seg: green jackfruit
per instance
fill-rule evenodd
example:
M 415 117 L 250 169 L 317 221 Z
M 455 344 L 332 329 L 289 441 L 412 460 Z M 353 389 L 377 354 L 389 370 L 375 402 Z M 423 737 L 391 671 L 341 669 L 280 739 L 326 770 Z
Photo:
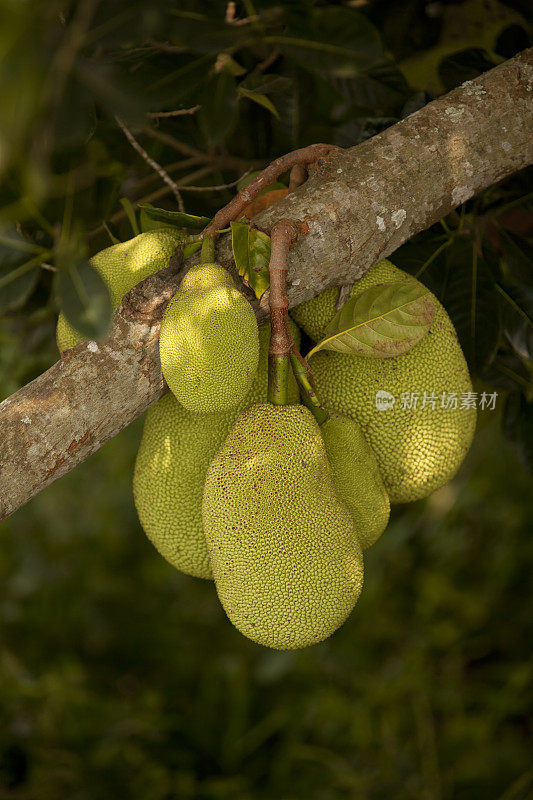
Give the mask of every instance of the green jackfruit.
M 449 481 L 455 474 L 470 447 L 476 423 L 476 409 L 468 406 L 468 394 L 473 390 L 468 369 L 452 323 L 442 305 L 434 298 L 436 313 L 429 332 L 406 354 L 390 358 L 374 358 L 320 351 L 309 360 L 320 398 L 333 408 L 357 421 L 377 458 L 381 474 L 391 502 L 399 503 L 413 501 L 426 496 Z M 327 297 L 309 301 L 296 308 L 293 316 L 308 333 L 319 339 L 323 337 L 325 327 L 333 317 L 338 290 L 328 290 Z M 354 285 L 351 295 L 356 296 L 372 285 L 408 279 L 407 275 L 387 261 L 381 261 Z M 416 401 L 416 408 L 408 408 L 409 404 Z M 453 408 L 455 396 L 458 408 Z M 381 396 L 382 408 L 377 407 Z M 461 407 L 464 398 L 467 407 Z
M 291 309 L 290 314 L 292 318 L 307 335 L 316 342 L 320 341 L 324 335 L 324 330 L 336 313 L 336 305 L 340 291 L 338 287 L 330 287 L 315 297 Z
M 123 296 L 143 279 L 167 266 L 170 258 L 183 238 L 183 234 L 177 229 L 169 227 L 145 232 L 129 240 L 109 247 L 96 254 L 90 261 L 101 275 L 109 289 L 113 308 L 118 307 Z M 70 325 L 62 312 L 58 319 L 56 334 L 57 343 L 60 351 L 73 347 L 84 338 Z
M 348 417 L 332 412 L 330 417 L 320 428 L 324 441 L 336 488 L 340 496 L 351 512 L 362 549 L 366 550 L 380 537 L 389 522 L 390 504 L 375 455 L 357 423 Z
M 204 491 L 203 508 L 204 528 L 218 595 L 231 622 L 246 636 L 259 644 L 278 649 L 296 649 L 320 642 L 342 625 L 358 600 L 363 581 L 363 557 L 351 514 L 336 490 L 320 430 L 309 410 L 302 406 L 277 406 L 267 403 L 249 406 L 242 412 L 208 470 Z
M 133 484 L 134 498 L 140 521 L 149 539 L 163 556 L 176 568 L 188 574 L 207 579 L 212 578 L 201 517 L 202 496 L 206 473 L 210 463 L 227 436 L 240 409 L 247 404 L 266 401 L 268 382 L 268 350 L 270 334 L 270 324 L 259 327 L 260 355 L 258 369 L 250 390 L 240 406 L 229 411 L 200 414 L 184 409 L 171 392 L 167 394 L 147 411 L 142 438 L 135 465 Z M 298 389 L 293 376 L 289 380 L 289 402 L 298 403 Z M 291 330 L 294 340 L 299 344 L 299 332 L 295 324 L 291 322 Z
M 249 390 L 257 369 L 259 353 L 258 329 L 255 314 L 249 302 L 236 288 L 228 271 L 216 264 L 201 264 L 191 269 L 185 276 L 176 294 L 165 311 L 160 332 L 160 355 L 163 374 L 171 391 L 186 409 L 198 412 L 221 411 L 236 407 L 242 401 Z

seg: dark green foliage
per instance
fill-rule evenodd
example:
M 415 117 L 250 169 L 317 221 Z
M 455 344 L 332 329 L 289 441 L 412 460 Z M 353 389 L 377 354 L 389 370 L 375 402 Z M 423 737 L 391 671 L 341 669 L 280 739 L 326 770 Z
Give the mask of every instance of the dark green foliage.
M 493 1 L 485 9 L 487 20 L 479 20 L 478 0 L 467 0 L 454 9 L 399 3 L 371 3 L 355 8 L 335 3 L 236 3 L 233 20 L 225 2 L 151 3 L 54 0 L 50 2 L 0 0 L 1 32 L 0 109 L 4 122 L 0 131 L 0 225 L 18 224 L 18 232 L 53 266 L 70 236 L 88 239 L 92 253 L 109 243 L 109 235 L 123 240 L 140 229 L 133 208 L 156 199 L 160 205 L 173 203 L 171 191 L 125 139 L 116 118 L 125 123 L 149 154 L 179 182 L 183 178 L 201 186 L 232 182 L 255 162 L 263 163 L 290 149 L 322 140 L 350 147 L 422 106 L 441 79 L 441 90 L 474 76 L 499 61 L 498 43 L 504 36 L 506 57 L 521 46 L 527 33 L 526 11 Z M 27 265 L 18 253 L 1 252 L 0 310 L 22 310 L 40 284 L 53 285 L 42 274 L 39 258 Z M 80 331 L 102 331 L 106 324 L 104 308 L 91 312 L 75 293 L 64 288 L 73 281 L 64 276 L 53 283 L 54 291 L 41 293 L 40 304 L 62 308 Z M 187 211 L 209 218 L 232 194 L 230 190 L 186 195 Z M 502 239 L 511 270 L 518 258 L 512 242 Z M 419 70 L 428 70 L 426 87 L 409 58 L 420 54 Z M 468 293 L 457 287 L 457 304 L 469 302 Z M 189 109 L 194 113 L 178 116 L 153 116 Z M 493 343 L 487 343 L 481 362 L 493 354 Z M 472 37 L 472 47 L 459 47 L 467 34 Z M 411 89 L 405 75 L 413 75 L 417 86 Z M 146 211 L 141 213 L 141 225 L 148 223 Z M 473 351 L 470 364 L 481 363 Z M 490 314 L 491 301 L 482 303 Z

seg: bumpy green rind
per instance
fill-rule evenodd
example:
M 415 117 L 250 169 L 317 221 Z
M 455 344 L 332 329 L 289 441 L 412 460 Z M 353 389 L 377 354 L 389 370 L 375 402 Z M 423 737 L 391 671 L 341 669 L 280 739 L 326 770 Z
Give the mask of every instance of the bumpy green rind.
M 274 406 L 270 404 L 258 404 L 247 407 L 238 417 L 229 435 L 209 468 L 204 489 L 203 515 L 206 538 L 218 594 L 229 619 L 245 636 L 262 645 L 277 649 L 297 649 L 322 641 L 341 626 L 355 605 L 363 585 L 363 557 L 351 514 L 336 490 L 320 431 L 310 411 L 302 406 Z
M 400 356 L 382 359 L 320 351 L 309 360 L 316 382 L 319 396 L 332 408 L 357 421 L 377 458 L 381 474 L 391 502 L 396 503 L 410 502 L 425 497 L 449 481 L 456 473 L 470 447 L 476 424 L 476 407 L 460 407 L 472 388 L 467 366 L 452 323 L 442 305 L 434 298 L 436 313 L 429 332 L 408 352 Z M 294 316 L 307 332 L 320 338 L 333 315 L 331 296 L 327 303 L 312 300 L 300 306 Z M 371 286 L 392 281 L 405 280 L 410 277 L 387 261 L 381 261 L 366 276 L 355 284 L 351 294 L 355 297 Z M 376 407 L 376 396 L 379 391 L 387 392 L 395 402 L 392 406 L 381 410 Z M 451 394 L 457 397 L 457 408 L 442 407 Z M 407 402 L 416 398 L 417 408 L 407 408 Z M 324 311 L 328 303 L 329 313 Z
M 202 414 L 186 410 L 170 392 L 147 411 L 142 438 L 135 465 L 133 484 L 135 502 L 140 521 L 148 537 L 161 554 L 176 568 L 190 575 L 207 579 L 212 578 L 201 515 L 203 489 L 208 466 L 228 434 L 241 408 L 251 403 L 267 401 L 268 369 L 267 363 L 270 325 L 262 325 L 259 329 L 260 354 L 258 370 L 249 392 L 239 406 L 228 411 Z M 289 399 L 291 403 L 298 403 L 298 389 L 292 375 L 289 381 Z M 299 332 L 295 324 L 291 323 L 293 338 L 299 343 Z
M 351 512 L 362 549 L 365 550 L 377 541 L 387 526 L 390 513 L 390 502 L 382 479 L 374 452 L 366 440 L 358 424 L 348 417 L 332 412 L 330 418 L 320 427 L 337 491 Z
M 323 338 L 324 330 L 336 313 L 336 305 L 340 291 L 338 287 L 330 287 L 315 297 L 291 309 L 290 316 L 307 335 L 316 342 Z
M 257 368 L 259 353 L 258 329 L 255 314 L 250 304 L 235 286 L 228 272 L 217 264 L 203 264 L 191 269 L 165 311 L 161 327 L 159 347 L 163 374 L 170 389 L 182 405 L 189 410 L 203 413 L 227 410 L 240 404 L 249 390 Z
M 183 238 L 183 234 L 178 230 L 170 227 L 157 229 L 140 234 L 132 239 L 106 248 L 95 255 L 90 262 L 98 271 L 109 288 L 113 309 L 118 306 L 123 296 L 143 279 L 167 266 L 170 258 Z M 56 332 L 57 345 L 60 351 L 73 347 L 85 337 L 74 329 L 66 319 L 63 313 L 59 314 Z

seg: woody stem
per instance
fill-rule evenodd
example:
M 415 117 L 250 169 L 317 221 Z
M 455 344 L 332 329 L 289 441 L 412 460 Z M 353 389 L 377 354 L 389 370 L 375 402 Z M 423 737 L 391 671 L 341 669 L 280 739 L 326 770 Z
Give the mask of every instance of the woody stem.
M 206 227 L 201 235 L 217 237 L 219 231 L 227 227 L 231 221 L 238 219 L 242 214 L 246 206 L 254 200 L 264 189 L 270 185 L 283 173 L 298 166 L 303 168 L 329 153 L 334 147 L 333 145 L 321 144 L 315 144 L 288 153 L 272 162 L 247 185 L 241 189 L 238 193 L 224 208 L 220 209 L 212 220 Z M 299 185 L 303 182 L 303 172 L 299 170 L 294 173 L 293 182 L 294 186 Z
M 268 361 L 269 365 L 268 400 L 275 405 L 286 405 L 288 401 L 288 380 L 290 364 L 290 356 L 294 345 L 289 327 L 287 287 L 288 254 L 291 246 L 297 239 L 299 231 L 299 225 L 289 220 L 283 219 L 276 222 L 271 229 L 271 253 L 269 266 L 270 276 L 270 291 L 269 298 L 271 330 Z

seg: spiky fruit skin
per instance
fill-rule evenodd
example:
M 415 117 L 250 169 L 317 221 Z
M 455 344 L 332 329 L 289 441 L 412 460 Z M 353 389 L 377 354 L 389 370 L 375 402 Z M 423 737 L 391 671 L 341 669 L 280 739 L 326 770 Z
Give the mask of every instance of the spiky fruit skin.
M 326 327 L 336 313 L 336 305 L 340 291 L 338 287 L 330 287 L 319 294 L 315 297 L 291 309 L 290 315 L 296 323 L 313 341 L 317 342 L 323 338 L 323 334 Z
M 337 411 L 357 421 L 377 458 L 382 477 L 391 502 L 396 503 L 410 502 L 425 497 L 449 481 L 456 473 L 470 447 L 476 424 L 476 408 L 461 408 L 462 395 L 473 390 L 468 369 L 452 323 L 442 306 L 435 297 L 436 313 L 429 332 L 407 353 L 393 358 L 370 358 L 320 351 L 309 360 L 320 398 Z M 407 275 L 387 261 L 382 261 L 372 268 L 366 276 L 355 284 L 351 294 L 355 296 L 375 284 L 408 279 Z M 314 310 L 313 301 L 309 301 L 295 316 L 309 332 Z M 387 391 L 396 399 L 391 409 L 381 410 L 376 409 L 376 395 L 379 390 Z M 457 393 L 458 409 L 441 407 L 443 393 Z M 418 395 L 416 410 L 402 407 L 403 393 Z M 325 325 L 330 321 L 322 314 L 319 321 L 318 339 L 322 337 Z M 435 395 L 435 409 L 427 400 Z M 424 391 L 426 395 L 426 404 L 423 409 Z
M 336 488 L 340 496 L 351 512 L 362 549 L 365 550 L 377 541 L 387 526 L 390 513 L 390 502 L 379 469 L 377 460 L 372 449 L 366 440 L 358 424 L 348 417 L 332 412 L 330 417 L 320 428 L 324 441 Z
M 207 550 L 201 512 L 203 489 L 209 464 L 224 441 L 241 408 L 251 403 L 266 402 L 268 383 L 268 354 L 270 324 L 259 327 L 260 355 L 258 369 L 250 390 L 239 407 L 223 412 L 200 414 L 185 409 L 170 392 L 147 411 L 141 443 L 136 459 L 133 482 L 134 498 L 140 521 L 149 539 L 165 559 L 178 569 L 193 576 L 208 579 L 213 578 Z M 292 374 L 289 379 L 289 402 L 298 403 L 298 388 Z M 291 323 L 293 338 L 299 343 L 299 332 L 295 324 Z
M 202 413 L 227 410 L 240 404 L 249 390 L 257 369 L 259 353 L 258 327 L 254 311 L 244 296 L 237 290 L 229 273 L 217 264 L 203 264 L 192 268 L 182 282 L 178 291 L 166 309 L 161 326 L 159 347 L 163 374 L 170 389 L 182 405 L 189 410 Z
M 109 289 L 113 308 L 118 306 L 123 296 L 143 279 L 167 266 L 170 258 L 183 238 L 183 234 L 175 228 L 161 228 L 140 234 L 130 240 L 109 247 L 94 255 L 90 262 L 101 275 Z M 62 313 L 59 314 L 56 332 L 56 339 L 60 352 L 73 347 L 84 338 L 70 324 Z
M 262 645 L 277 649 L 297 649 L 322 641 L 342 625 L 357 601 L 363 582 L 363 557 L 351 515 L 336 490 L 321 433 L 310 411 L 302 406 L 277 406 L 267 403 L 249 406 L 242 411 L 209 468 L 204 489 L 203 510 L 204 528 L 218 595 L 230 620 L 245 636 Z

